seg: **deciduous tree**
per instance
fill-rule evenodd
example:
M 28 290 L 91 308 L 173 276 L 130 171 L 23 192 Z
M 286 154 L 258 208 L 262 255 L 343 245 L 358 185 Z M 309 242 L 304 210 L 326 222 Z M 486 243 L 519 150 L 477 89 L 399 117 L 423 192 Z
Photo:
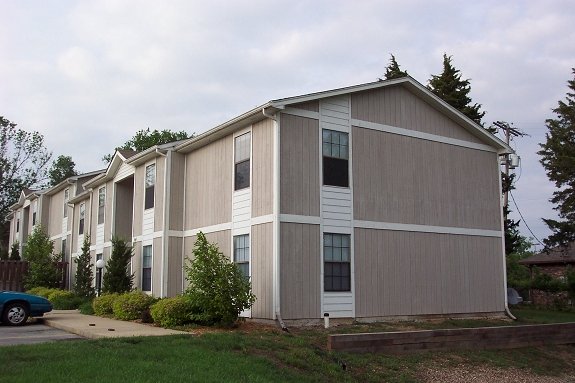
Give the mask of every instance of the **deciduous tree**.
M 58 184 L 68 178 L 77 175 L 78 173 L 75 169 L 75 164 L 73 161 L 71 156 L 60 155 L 52 164 L 48 172 L 50 180 L 49 182 L 49 186 L 54 186 Z
M 25 278 L 25 286 L 26 290 L 36 287 L 57 288 L 59 282 L 62 277 L 56 266 L 57 258 L 53 253 L 54 247 L 54 241 L 50 240 L 48 235 L 40 225 L 36 225 L 28 238 L 26 246 L 23 251 L 25 260 L 30 262 L 28 274 Z

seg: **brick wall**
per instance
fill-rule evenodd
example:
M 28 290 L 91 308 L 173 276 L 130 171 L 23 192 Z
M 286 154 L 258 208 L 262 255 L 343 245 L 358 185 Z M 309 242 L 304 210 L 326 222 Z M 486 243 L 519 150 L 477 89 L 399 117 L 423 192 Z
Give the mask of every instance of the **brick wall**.
M 556 300 L 562 300 L 568 304 L 568 305 L 572 305 L 574 303 L 569 300 L 567 292 L 551 293 L 535 289 L 530 290 L 530 298 L 532 303 L 536 305 L 550 306 L 553 305 Z M 538 269 L 543 273 L 550 275 L 554 278 L 559 278 L 565 276 L 566 265 L 537 265 Z

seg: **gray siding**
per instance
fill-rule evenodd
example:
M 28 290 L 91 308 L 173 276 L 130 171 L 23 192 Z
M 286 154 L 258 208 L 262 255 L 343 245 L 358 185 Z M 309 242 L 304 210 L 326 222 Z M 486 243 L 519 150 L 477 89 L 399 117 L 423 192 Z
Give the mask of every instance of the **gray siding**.
M 352 94 L 352 118 L 372 122 L 408 129 L 463 140 L 478 143 L 484 142 L 453 121 L 402 86 L 398 85 L 381 89 L 376 89 Z
M 132 237 L 133 204 L 134 179 L 133 177 L 129 177 L 120 182 L 116 183 L 116 188 L 115 192 L 116 196 L 114 224 L 114 230 L 115 234 L 131 243 Z
M 496 153 L 471 149 L 366 129 L 353 127 L 353 159 L 354 219 L 359 220 L 494 230 L 501 230 L 500 193 L 498 182 L 499 172 Z
M 266 119 L 253 125 L 252 130 L 252 172 L 252 216 L 255 217 L 273 213 L 273 149 L 274 147 L 273 120 Z
M 500 312 L 504 310 L 503 270 L 501 251 L 501 239 L 497 238 L 427 233 L 417 233 L 364 229 L 355 229 L 355 277 L 356 317 L 466 313 L 477 313 Z
M 169 217 L 170 221 L 169 228 L 171 230 L 176 230 L 180 231 L 183 230 L 184 204 L 184 193 L 185 171 L 185 156 L 176 152 L 171 152 L 171 173 L 168 181 L 171 182 L 170 189 L 170 210 Z
M 143 220 L 144 200 L 145 170 L 145 166 L 136 167 L 134 177 L 134 210 L 133 233 L 134 237 L 142 235 Z
M 156 157 L 156 181 L 154 191 L 155 195 L 154 210 L 154 231 L 159 231 L 163 230 L 164 199 L 165 191 L 165 173 L 166 157 Z M 145 179 L 142 184 L 142 188 L 146 189 L 145 188 Z
M 219 251 L 223 253 L 227 257 L 231 260 L 231 231 L 229 230 L 220 231 L 206 234 L 205 235 L 208 242 L 217 244 Z M 186 258 L 193 259 L 193 254 L 194 244 L 197 238 L 197 236 L 184 237 L 184 259 Z M 188 282 L 184 280 L 184 289 L 188 287 Z
M 257 318 L 274 319 L 273 294 L 273 223 L 257 225 L 252 227 L 251 252 L 251 279 L 253 292 L 257 297 L 251 312 L 253 318 Z
M 161 292 L 162 290 L 162 268 L 163 248 L 162 243 L 164 238 L 154 238 L 152 250 L 153 248 L 152 279 L 152 291 L 153 295 L 158 296 L 162 296 Z M 138 272 L 142 273 L 141 268 Z
M 319 120 L 296 116 L 281 114 L 280 133 L 280 185 L 281 189 L 280 196 L 280 212 L 284 214 L 292 214 L 310 216 L 320 216 L 320 210 L 319 143 Z
M 47 216 L 43 216 L 43 226 L 48 229 L 48 235 L 51 237 L 62 233 L 63 212 L 64 194 L 65 189 L 51 196 L 46 196 L 43 202 L 44 205 L 48 205 L 49 209 L 49 213 Z
M 301 103 L 290 105 L 290 107 L 291 107 L 304 110 L 316 112 L 319 112 L 319 101 L 317 100 L 313 100 L 315 101 L 312 101 Z
M 185 223 L 185 230 L 204 227 L 222 223 L 230 222 L 232 213 L 231 204 L 233 165 L 232 147 L 234 138 L 230 135 L 186 155 L 186 193 L 185 200 L 186 204 Z
M 183 248 L 183 238 L 171 237 L 170 236 L 168 244 L 168 276 L 166 296 L 173 297 L 181 293 L 182 293 L 183 269 L 183 256 L 182 252 Z
M 281 241 L 280 264 L 280 294 L 281 314 L 283 319 L 321 318 L 321 308 L 320 301 L 321 297 L 320 278 L 321 263 L 320 246 L 320 225 L 282 223 L 280 230 Z

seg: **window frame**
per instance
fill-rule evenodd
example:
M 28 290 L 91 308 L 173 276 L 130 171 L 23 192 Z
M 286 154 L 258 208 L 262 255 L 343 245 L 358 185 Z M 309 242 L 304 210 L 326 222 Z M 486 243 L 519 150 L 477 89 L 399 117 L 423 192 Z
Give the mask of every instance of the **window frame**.
M 145 179 L 144 206 L 144 210 L 154 208 L 155 204 L 155 195 L 156 173 L 156 163 L 152 163 L 145 167 Z M 153 169 L 153 179 L 151 183 L 149 183 L 148 176 L 148 169 Z
M 350 146 L 349 133 L 330 129 L 321 129 L 322 165 L 322 185 L 327 186 L 350 188 L 350 177 L 349 162 Z M 326 133 L 329 137 L 329 140 L 326 140 Z M 346 138 L 342 140 L 343 136 Z
M 67 218 L 68 216 L 68 208 L 67 203 L 69 199 L 69 188 L 67 189 L 65 189 L 64 194 L 63 213 L 63 218 Z
M 250 188 L 251 184 L 251 131 L 246 132 L 234 137 L 234 191 L 238 191 Z M 243 178 L 239 170 L 243 171 L 243 177 L 245 175 L 247 169 L 247 177 Z
M 99 225 L 104 223 L 105 219 L 105 212 L 106 188 L 105 186 L 98 189 L 98 211 L 97 224 Z
M 78 220 L 79 224 L 78 235 L 82 235 L 84 234 L 85 216 L 85 204 L 84 202 L 80 204 L 79 211 L 79 218 Z
M 250 233 L 234 235 L 232 239 L 233 245 L 233 262 L 239 266 L 243 273 L 246 277 L 250 278 L 250 260 L 251 256 L 250 247 Z
M 146 245 L 142 247 L 142 269 L 141 288 L 143 292 L 150 293 L 152 292 L 152 278 L 153 256 L 153 245 Z M 150 260 L 149 261 L 149 266 L 146 265 L 146 259 Z M 149 256 L 146 253 L 149 248 Z
M 324 277 L 323 286 L 324 292 L 352 292 L 351 267 L 351 235 L 338 233 L 324 233 L 323 238 L 323 247 Z M 338 287 L 334 287 L 334 281 L 338 280 Z M 344 258 L 345 253 L 343 249 L 347 249 L 346 260 Z M 334 274 L 337 266 L 339 274 Z M 339 241 L 335 241 L 334 238 L 339 238 Z M 332 271 L 328 275 L 328 269 Z M 331 242 L 330 246 L 327 242 Z

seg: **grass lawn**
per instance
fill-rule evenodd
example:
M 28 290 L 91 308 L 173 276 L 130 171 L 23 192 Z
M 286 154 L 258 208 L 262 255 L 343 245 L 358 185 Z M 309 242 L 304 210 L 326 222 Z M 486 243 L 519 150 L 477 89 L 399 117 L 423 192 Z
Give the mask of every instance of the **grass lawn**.
M 329 382 L 337 381 L 386 382 L 417 382 L 421 370 L 427 368 L 447 368 L 464 365 L 472 369 L 477 366 L 506 369 L 513 368 L 530 374 L 558 376 L 563 373 L 575 374 L 575 345 L 510 350 L 446 352 L 437 352 L 405 356 L 333 354 L 326 353 L 327 334 L 333 333 L 372 332 L 435 328 L 456 328 L 575 321 L 575 313 L 522 310 L 513 310 L 519 322 L 476 320 L 450 320 L 446 321 L 357 324 L 335 327 L 328 330 L 321 328 L 292 328 L 289 334 L 274 328 L 253 326 L 247 330 L 207 332 L 198 337 L 178 336 L 110 339 L 2 347 L 0 351 L 0 380 L 14 382 L 112 382 L 116 381 L 139 382 Z

